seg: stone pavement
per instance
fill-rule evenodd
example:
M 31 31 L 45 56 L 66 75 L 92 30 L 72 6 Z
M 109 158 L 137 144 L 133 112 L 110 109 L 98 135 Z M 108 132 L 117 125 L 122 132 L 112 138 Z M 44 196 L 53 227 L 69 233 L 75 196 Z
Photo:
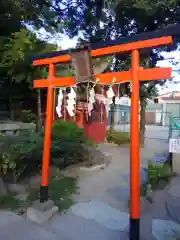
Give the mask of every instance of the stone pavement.
M 5 211 L 1 212 L 0 213 L 0 239 L 5 240 L 55 240 L 67 240 L 62 234 L 58 236 L 42 227 L 42 226 L 34 224 L 33 222 L 28 221 L 25 219 L 13 213 Z
M 75 198 L 75 204 L 65 213 L 54 217 L 49 221 L 40 225 L 35 224 L 21 217 L 14 215 L 7 217 L 8 213 L 0 213 L 0 239 L 13 239 L 44 240 L 48 239 L 55 240 L 107 240 L 124 240 L 128 239 L 129 221 L 129 210 L 128 206 L 129 192 L 129 146 L 119 147 L 109 144 L 103 144 L 98 147 L 103 153 L 111 157 L 111 162 L 108 167 L 102 170 L 98 170 L 87 172 L 80 172 L 79 177 L 79 193 Z M 166 191 L 157 192 L 154 196 L 154 204 L 146 203 L 141 213 L 141 239 L 153 240 L 168 240 L 174 231 L 179 231 L 178 220 L 178 214 L 176 221 L 170 216 L 176 211 L 177 205 L 169 204 L 168 198 L 172 200 L 171 195 L 175 198 L 172 192 L 180 193 L 175 189 L 170 186 Z M 166 142 L 152 140 L 148 140 L 145 145 L 141 150 L 141 167 L 146 169 L 149 158 L 150 159 L 155 155 L 162 155 L 167 154 L 168 148 Z M 145 173 L 142 169 L 141 181 L 144 181 Z M 176 182 L 178 185 L 178 178 Z

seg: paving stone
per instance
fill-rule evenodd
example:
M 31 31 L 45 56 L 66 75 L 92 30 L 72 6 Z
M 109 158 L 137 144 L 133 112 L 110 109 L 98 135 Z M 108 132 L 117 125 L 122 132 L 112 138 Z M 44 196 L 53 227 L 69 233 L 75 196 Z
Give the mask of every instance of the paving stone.
M 180 223 L 180 177 L 175 177 L 171 182 L 170 186 L 169 186 L 167 191 L 168 193 L 166 200 L 166 205 L 169 215 L 170 216 L 172 220 L 177 221 L 175 222 Z
M 168 155 L 163 156 L 159 155 L 161 156 L 153 156 L 152 158 L 152 162 L 156 164 L 159 163 L 163 164 L 167 161 L 168 157 Z
M 63 234 L 59 233 L 58 237 L 50 231 L 48 231 L 39 225 L 34 224 L 34 223 L 23 218 L 15 214 L 10 212 L 4 211 L 5 212 L 0 212 L 0 239 L 5 240 L 25 240 L 23 239 L 30 240 L 60 240 L 58 239 L 64 240 L 68 240 Z
M 10 226 L 10 225 L 15 223 L 19 221 L 20 219 L 21 221 L 21 217 L 11 212 L 7 211 L 0 211 L 0 229 L 6 228 L 6 227 Z M 1 236 L 0 238 L 1 240 Z
M 167 192 L 164 190 L 159 190 L 154 192 L 153 193 L 153 203 L 151 205 L 151 211 L 148 212 L 148 217 L 151 219 L 155 218 L 156 219 L 170 220 L 167 210 L 166 206 Z
M 152 222 L 152 233 L 157 240 L 169 240 L 178 235 L 180 236 L 180 225 L 172 221 L 156 219 L 153 219 Z
M 102 226 L 106 228 L 111 230 L 115 230 L 124 231 L 128 225 L 129 223 L 129 216 L 127 213 L 121 212 L 118 210 L 102 202 L 95 201 L 91 201 L 87 203 L 79 203 L 73 206 L 72 207 L 71 209 L 74 214 L 83 218 L 93 220 Z
M 141 184 L 145 184 L 147 181 L 147 176 L 148 178 L 147 174 L 147 170 L 145 168 L 141 168 L 140 171 L 140 178 Z
M 60 216 L 56 216 L 52 218 L 49 222 L 46 222 L 44 226 L 46 230 L 51 231 L 57 235 L 58 237 L 59 233 L 60 233 L 67 237 L 67 239 L 72 240 L 120 240 L 124 240 L 119 231 L 111 230 L 104 227 L 100 224 L 99 225 L 96 221 L 85 218 L 75 215 L 70 211 L 64 215 Z

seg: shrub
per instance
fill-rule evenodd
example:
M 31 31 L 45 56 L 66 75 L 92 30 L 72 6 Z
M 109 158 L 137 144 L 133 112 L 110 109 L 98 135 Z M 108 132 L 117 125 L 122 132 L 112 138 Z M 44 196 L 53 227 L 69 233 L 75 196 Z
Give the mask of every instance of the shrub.
M 114 130 L 112 131 L 108 130 L 107 133 L 107 141 L 113 143 L 114 143 L 118 145 L 125 144 L 125 143 L 129 143 L 130 139 L 129 134 L 129 132 L 122 132 L 114 131 Z
M 75 123 L 71 122 L 65 122 L 61 120 L 60 120 L 53 122 L 52 133 L 52 139 L 54 140 L 60 138 L 58 137 L 63 137 L 63 136 L 75 139 L 79 142 L 84 143 L 82 144 L 87 144 L 89 146 L 94 146 L 95 144 L 88 139 L 89 138 L 85 136 L 84 133 L 83 129 L 78 127 Z
M 148 184 L 149 184 L 153 187 L 151 188 L 156 188 L 159 182 L 162 180 L 168 183 L 170 180 L 172 175 L 171 172 L 170 167 L 166 164 L 153 164 L 152 161 L 149 161 L 148 164 Z
M 16 181 L 20 178 L 25 176 L 25 175 L 34 173 L 41 165 L 42 158 L 43 144 L 43 133 L 27 132 L 22 132 L 16 136 L 0 136 L 0 173 L 2 173 L 4 180 Z M 57 121 L 53 124 L 52 131 L 51 158 L 51 162 L 61 168 L 65 167 L 72 164 L 89 159 L 89 153 L 86 146 L 90 143 L 83 133 L 83 130 L 77 127 L 75 124 L 61 121 Z
M 82 143 L 78 141 L 74 138 L 70 138 L 66 136 L 63 136 L 58 139 L 52 141 L 51 154 L 52 163 L 56 164 L 57 166 L 61 168 L 66 167 L 69 165 L 77 163 L 88 159 L 89 154 L 85 147 Z
M 19 120 L 25 123 L 36 123 L 37 118 L 35 114 L 30 110 L 22 110 L 19 117 L 18 118 Z
M 75 163 L 89 159 L 89 154 L 87 149 L 87 145 L 91 143 L 85 136 L 82 129 L 77 126 L 73 123 L 69 122 L 66 122 L 59 120 L 55 122 L 54 123 L 52 129 L 52 141 L 51 154 L 52 162 L 56 165 L 61 168 L 65 167 L 71 164 L 75 164 Z
M 86 137 L 84 136 L 83 129 L 80 128 L 75 124 L 71 122 L 65 122 L 61 120 L 58 120 L 53 123 L 52 132 L 52 138 L 53 140 L 58 138 L 60 137 L 64 137 L 64 136 L 77 139 L 77 140 L 82 142 L 82 143 L 86 141 Z
M 1 144 L 0 149 L 1 147 L 0 156 L 0 170 L 4 177 L 10 173 L 14 176 L 14 180 L 16 181 L 23 175 L 35 170 L 40 164 L 41 163 L 42 149 L 42 137 L 35 133 L 31 132 L 24 132 L 22 133 L 21 133 L 17 136 L 10 136 L 9 138 L 6 136 L 1 136 L 1 141 L 0 139 Z M 4 141 L 3 143 L 3 139 L 4 137 Z

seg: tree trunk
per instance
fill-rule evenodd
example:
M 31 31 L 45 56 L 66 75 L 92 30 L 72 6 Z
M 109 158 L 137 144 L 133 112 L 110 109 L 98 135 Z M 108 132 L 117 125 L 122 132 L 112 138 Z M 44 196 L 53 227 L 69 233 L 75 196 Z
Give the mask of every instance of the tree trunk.
M 113 97 L 112 102 L 113 102 L 110 112 L 110 126 L 109 131 L 108 140 L 111 140 L 111 137 L 114 125 L 114 117 L 115 111 L 114 113 L 115 109 L 115 97 Z
M 37 133 L 38 132 L 41 130 L 42 124 L 42 116 L 41 101 L 41 94 L 40 89 L 37 90 L 38 98 L 38 110 L 37 123 L 37 127 L 36 125 L 37 129 Z
M 2 178 L 0 176 L 0 197 L 7 195 L 7 190 L 4 182 Z
M 146 98 L 144 97 L 140 97 L 140 109 L 141 107 L 140 112 L 140 144 L 143 145 L 144 145 L 145 130 L 146 118 L 146 114 L 145 116 L 146 112 Z

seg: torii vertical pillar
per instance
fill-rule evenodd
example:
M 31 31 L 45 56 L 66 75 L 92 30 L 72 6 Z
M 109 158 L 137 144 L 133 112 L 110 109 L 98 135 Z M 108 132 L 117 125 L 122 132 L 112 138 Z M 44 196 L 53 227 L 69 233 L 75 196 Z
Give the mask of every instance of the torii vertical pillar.
M 44 147 L 42 163 L 42 173 L 40 191 L 40 202 L 44 202 L 48 200 L 48 187 L 49 173 L 50 159 L 51 139 L 51 131 L 53 116 L 53 110 L 54 94 L 54 90 L 52 84 L 52 82 L 55 76 L 55 65 L 51 63 L 52 64 L 49 64 L 48 86 L 47 90 L 47 94 L 46 113 L 45 131 L 44 142 Z
M 132 53 L 132 61 L 131 68 L 132 82 L 131 105 L 130 138 L 130 194 L 131 198 L 130 205 L 130 240 L 139 240 L 140 238 L 140 183 L 140 171 L 139 148 L 139 82 L 140 82 L 138 77 L 139 65 L 139 51 L 137 50 L 133 50 Z

